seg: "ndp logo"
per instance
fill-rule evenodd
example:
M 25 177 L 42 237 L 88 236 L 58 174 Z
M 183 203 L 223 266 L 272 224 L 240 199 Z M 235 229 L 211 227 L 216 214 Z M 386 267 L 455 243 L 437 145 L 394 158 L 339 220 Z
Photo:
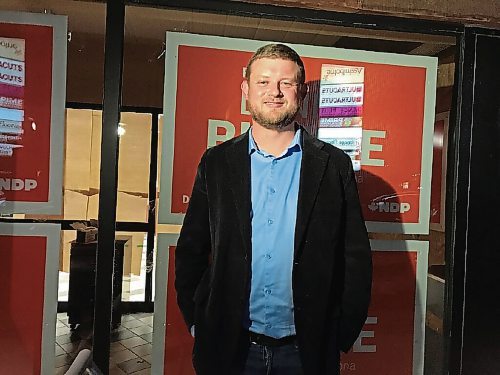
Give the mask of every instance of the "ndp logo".
M 4 190 L 5 191 L 19 191 L 23 190 L 26 191 L 30 191 L 36 189 L 37 185 L 37 181 L 33 179 L 18 179 L 0 178 L 0 191 Z
M 409 203 L 403 202 L 400 203 L 396 202 L 376 202 L 372 201 L 368 206 L 369 209 L 374 212 L 388 212 L 393 213 L 397 212 L 400 213 L 404 213 L 409 211 L 411 207 Z

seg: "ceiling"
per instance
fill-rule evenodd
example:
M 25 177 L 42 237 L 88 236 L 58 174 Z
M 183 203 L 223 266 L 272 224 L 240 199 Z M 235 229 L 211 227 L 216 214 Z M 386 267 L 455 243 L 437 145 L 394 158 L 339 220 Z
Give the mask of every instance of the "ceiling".
M 455 37 L 442 36 L 367 29 L 320 24 L 260 17 L 245 17 L 220 13 L 205 13 L 197 11 L 133 6 L 127 6 L 125 23 L 124 77 L 123 82 L 124 104 L 133 106 L 162 107 L 163 88 L 165 32 L 172 31 L 281 42 L 385 52 L 433 56 L 438 56 L 440 65 L 454 62 L 455 50 Z M 68 16 L 68 29 L 69 35 L 67 72 L 68 77 L 67 98 L 68 102 L 91 103 L 102 103 L 105 23 L 106 5 L 100 1 L 46 0 L 1 0 L 0 11 L 20 11 L 64 15 Z M 139 89 L 142 95 L 136 95 Z
M 166 31 L 172 31 L 284 42 L 377 51 L 436 56 L 455 45 L 455 39 L 451 37 L 343 27 L 336 26 L 266 18 L 254 18 L 231 15 L 169 9 L 163 9 L 133 6 L 127 6 L 125 29 L 127 41 L 140 40 L 148 40 L 161 46 L 164 41 Z M 43 12 L 68 16 L 68 22 L 70 34 L 94 34 L 103 38 L 105 30 L 105 4 L 97 1 L 44 0 L 2 0 L 0 10 L 10 10 L 34 12 Z

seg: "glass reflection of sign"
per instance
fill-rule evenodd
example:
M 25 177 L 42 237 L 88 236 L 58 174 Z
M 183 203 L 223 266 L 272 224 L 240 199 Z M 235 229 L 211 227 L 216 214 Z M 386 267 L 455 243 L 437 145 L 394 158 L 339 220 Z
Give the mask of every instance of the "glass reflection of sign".
M 319 92 L 319 121 L 318 138 L 341 149 L 349 155 L 353 163 L 353 169 L 358 172 L 361 168 L 362 115 L 363 111 L 364 79 L 364 67 L 323 64 L 321 68 L 321 76 Z
M 340 370 L 342 375 L 423 375 L 424 363 L 425 324 L 429 243 L 424 241 L 392 241 L 370 240 L 373 253 L 373 277 L 372 300 L 365 324 L 351 351 L 341 356 Z M 189 333 L 176 302 L 174 282 L 175 247 L 179 234 L 161 233 L 158 237 L 158 251 L 156 261 L 156 285 L 163 285 L 156 288 L 155 301 L 155 315 L 153 339 L 152 374 L 172 374 L 195 375 L 192 365 L 192 355 L 193 339 Z
M 0 11 L 0 213 L 5 214 L 31 214 L 60 215 L 62 206 L 62 171 L 63 167 L 66 84 L 67 17 L 56 15 Z
M 429 57 L 391 54 L 301 45 L 292 45 L 304 62 L 309 90 L 297 119 L 310 133 L 347 151 L 353 159 L 362 209 L 368 230 L 373 232 L 414 233 L 428 233 L 429 219 L 432 147 L 437 59 Z M 199 159 L 205 150 L 247 131 L 252 121 L 240 89 L 243 71 L 253 52 L 267 42 L 168 32 L 166 40 L 165 91 L 163 140 L 158 217 L 159 223 L 182 224 L 189 200 Z M 204 84 L 200 85 L 194 71 L 204 71 Z M 323 70 L 331 70 L 331 74 L 321 74 Z
M 11 375 L 25 374 L 52 375 L 56 366 L 54 349 L 55 341 L 57 305 L 57 283 L 59 260 L 60 225 L 43 223 L 0 223 L 0 259 L 2 259 L 2 269 L 0 287 L 0 374 Z
M 24 97 L 25 75 L 25 40 L 16 38 L 8 38 L 0 36 L 0 157 L 12 157 L 14 149 L 22 147 L 21 141 L 23 132 L 22 125 L 24 118 Z

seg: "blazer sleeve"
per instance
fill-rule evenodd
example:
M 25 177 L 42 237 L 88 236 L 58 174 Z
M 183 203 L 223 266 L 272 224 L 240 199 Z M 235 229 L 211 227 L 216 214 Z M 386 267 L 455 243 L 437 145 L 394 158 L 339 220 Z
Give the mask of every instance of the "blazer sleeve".
M 348 161 L 347 172 L 344 177 L 345 208 L 344 255 L 344 286 L 341 305 L 341 313 L 339 325 L 339 346 L 342 351 L 347 352 L 355 342 L 366 320 L 371 295 L 372 275 L 372 263 L 371 250 L 367 232 L 362 214 L 355 178 L 350 158 L 346 155 Z
M 202 277 L 209 265 L 209 257 L 211 248 L 208 201 L 206 181 L 206 165 L 207 151 L 201 158 L 197 171 L 193 188 L 188 207 L 178 241 L 175 253 L 175 287 L 177 294 L 177 302 L 181 312 L 187 325 L 188 329 L 194 324 L 194 312 L 195 304 L 193 300 L 194 295 Z

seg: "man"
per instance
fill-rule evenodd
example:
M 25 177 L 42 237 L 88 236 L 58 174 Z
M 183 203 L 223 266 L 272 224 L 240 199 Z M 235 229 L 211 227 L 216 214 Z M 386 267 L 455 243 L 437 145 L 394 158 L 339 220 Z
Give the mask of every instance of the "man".
M 351 160 L 341 151 L 312 137 L 294 121 L 307 90 L 303 63 L 297 53 L 285 45 L 272 44 L 260 48 L 249 61 L 241 87 L 253 120 L 251 129 L 245 134 L 207 150 L 200 161 L 190 201 L 176 249 L 176 287 L 179 307 L 189 328 L 194 336 L 193 363 L 198 374 L 253 374 L 295 375 L 336 374 L 339 370 L 339 350 L 348 351 L 355 341 L 366 319 L 371 287 L 371 251 L 360 207 Z

